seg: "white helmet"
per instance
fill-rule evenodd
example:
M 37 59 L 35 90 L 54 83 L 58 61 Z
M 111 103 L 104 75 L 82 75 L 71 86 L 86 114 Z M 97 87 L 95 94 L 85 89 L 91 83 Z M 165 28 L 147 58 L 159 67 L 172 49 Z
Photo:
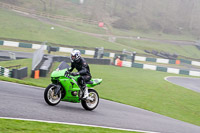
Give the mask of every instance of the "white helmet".
M 71 60 L 72 62 L 77 61 L 81 58 L 81 54 L 79 50 L 75 50 L 71 52 Z

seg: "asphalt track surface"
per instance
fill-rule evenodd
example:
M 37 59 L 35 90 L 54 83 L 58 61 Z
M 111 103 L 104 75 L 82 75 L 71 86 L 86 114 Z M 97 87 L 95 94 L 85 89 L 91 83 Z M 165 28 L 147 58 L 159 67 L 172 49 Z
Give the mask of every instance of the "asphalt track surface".
M 4 57 L 8 57 L 9 58 L 10 57 L 9 52 L 15 53 L 16 58 L 32 58 L 33 57 L 33 53 L 23 52 L 9 51 L 4 50 L 0 50 L 0 56 Z
M 196 92 L 199 92 L 200 94 L 200 78 L 195 78 L 181 77 L 167 77 L 166 80 L 177 85 L 190 89 Z
M 148 111 L 138 108 L 122 104 L 101 99 L 98 107 L 93 111 L 87 111 L 83 109 L 80 103 L 74 103 L 62 102 L 56 106 L 50 106 L 45 103 L 43 96 L 44 89 L 42 88 L 35 87 L 0 81 L 0 117 L 8 117 L 29 119 L 33 119 L 51 121 L 63 122 L 84 124 L 93 125 L 104 126 L 118 128 L 138 130 L 157 132 L 170 133 L 200 133 L 200 126 L 193 125 L 191 124 L 174 119 L 164 116 Z

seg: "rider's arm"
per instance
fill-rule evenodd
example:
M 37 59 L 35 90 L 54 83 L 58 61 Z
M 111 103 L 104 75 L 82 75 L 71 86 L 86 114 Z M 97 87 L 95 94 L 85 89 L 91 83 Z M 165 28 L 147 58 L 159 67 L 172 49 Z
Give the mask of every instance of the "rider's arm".
M 87 69 L 87 64 L 88 63 L 84 62 L 82 68 L 78 73 L 81 75 L 82 75 L 86 74 L 88 70 Z
M 73 63 L 71 63 L 71 68 L 70 66 L 69 70 L 71 73 L 75 67 Z

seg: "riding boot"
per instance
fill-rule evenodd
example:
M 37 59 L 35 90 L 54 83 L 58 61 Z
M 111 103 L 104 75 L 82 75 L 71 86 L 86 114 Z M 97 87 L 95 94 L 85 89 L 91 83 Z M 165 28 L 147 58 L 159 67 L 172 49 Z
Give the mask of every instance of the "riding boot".
M 86 84 L 82 84 L 81 88 L 83 92 L 82 98 L 84 99 L 88 97 L 88 87 L 87 89 Z
M 84 97 L 82 98 L 87 98 L 89 94 L 88 93 L 88 89 L 89 88 L 85 87 L 84 92 Z

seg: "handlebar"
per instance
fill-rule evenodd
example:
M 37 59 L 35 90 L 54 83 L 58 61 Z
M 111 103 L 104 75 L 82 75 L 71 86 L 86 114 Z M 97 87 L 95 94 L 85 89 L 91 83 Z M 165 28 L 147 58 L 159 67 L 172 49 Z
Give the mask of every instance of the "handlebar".
M 72 79 L 70 76 L 67 75 L 71 75 L 71 73 L 67 71 L 66 71 L 64 76 L 69 78 Z

